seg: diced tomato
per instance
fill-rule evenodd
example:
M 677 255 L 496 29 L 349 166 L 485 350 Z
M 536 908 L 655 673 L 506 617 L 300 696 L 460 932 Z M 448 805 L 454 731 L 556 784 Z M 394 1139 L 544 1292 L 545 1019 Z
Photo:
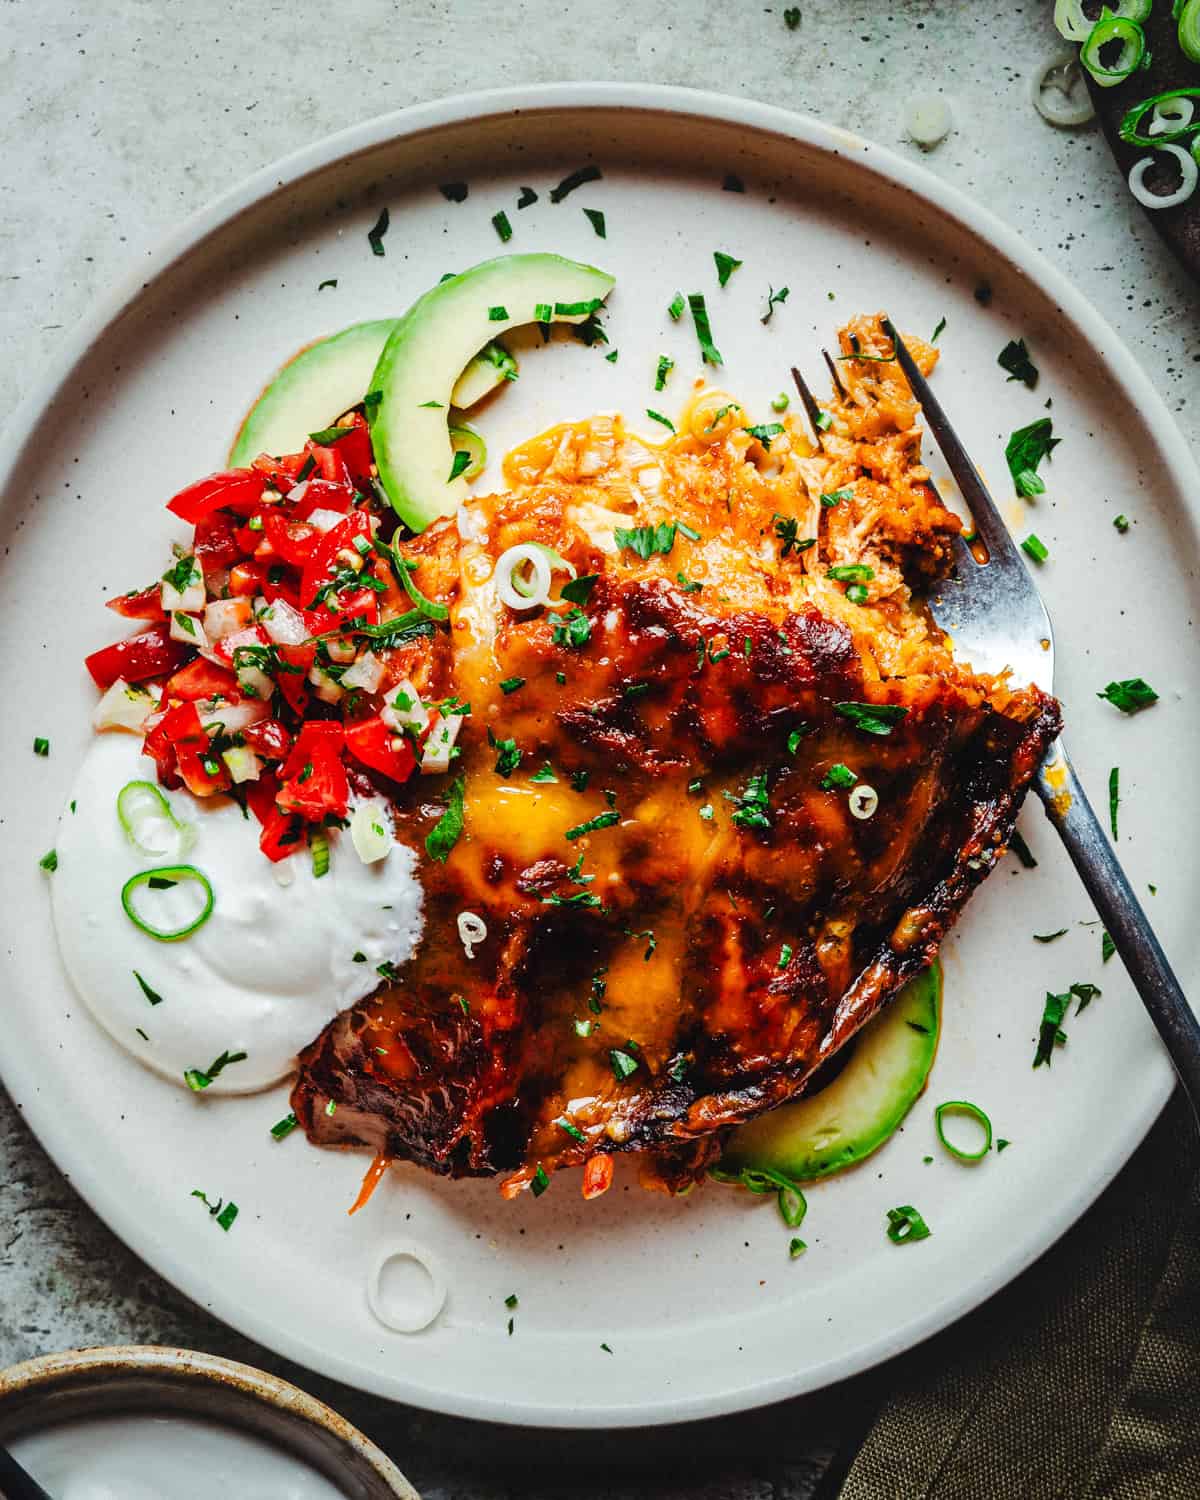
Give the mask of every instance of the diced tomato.
M 85 665 L 100 690 L 107 690 L 119 677 L 132 684 L 175 671 L 192 653 L 192 648 L 170 638 L 167 623 L 160 623 L 145 631 L 94 652 L 85 658 Z
M 265 482 L 285 496 L 296 482 L 297 476 L 308 455 L 304 452 L 275 458 L 263 453 L 254 459 L 251 466 L 254 471 L 262 476 Z
M 410 739 L 396 734 L 380 717 L 374 716 L 345 726 L 345 744 L 351 754 L 363 764 L 398 782 L 406 781 L 416 767 L 416 755 Z
M 278 790 L 278 780 L 272 772 L 268 771 L 255 780 L 243 784 L 246 803 L 261 825 L 265 826 L 276 811 L 275 800 Z
M 315 597 L 343 563 L 339 562 L 338 553 L 346 549 L 358 555 L 354 545 L 355 539 L 361 537 L 371 541 L 370 519 L 364 511 L 353 511 L 340 523 L 322 536 L 319 542 L 313 549 L 305 566 L 300 589 L 302 605 L 305 609 L 312 609 Z
M 303 823 L 298 817 L 281 811 L 274 802 L 280 788 L 276 777 L 268 772 L 252 782 L 244 783 L 246 802 L 261 825 L 260 850 L 274 863 L 283 860 L 303 846 Z
M 299 717 L 304 717 L 312 697 L 307 684 L 307 675 L 315 660 L 316 650 L 315 645 L 279 645 L 277 651 L 281 667 L 275 675 L 275 682 L 285 701 Z M 291 671 L 284 669 L 289 667 L 297 670 Z
M 345 463 L 352 482 L 361 489 L 366 489 L 370 482 L 373 456 L 368 427 L 364 419 L 356 413 L 354 428 L 348 430 L 347 436 L 337 439 L 336 450 Z
M 221 760 L 211 754 L 209 740 L 201 722 L 194 702 L 185 702 L 169 710 L 158 727 L 157 733 L 174 751 L 180 774 L 189 790 L 196 796 L 205 797 L 227 790 L 231 783 L 229 775 Z
M 210 475 L 188 486 L 173 497 L 167 504 L 167 508 L 186 522 L 194 524 L 217 509 L 231 509 L 248 515 L 259 505 L 263 487 L 263 476 L 251 469 L 236 469 Z
M 293 608 L 300 609 L 299 593 L 294 584 L 294 574 L 290 582 L 285 568 L 279 563 L 268 568 L 262 579 L 262 592 L 267 601 L 271 603 L 280 598 L 285 599 Z
M 161 729 L 169 710 L 149 716 L 143 742 L 143 753 L 156 762 L 158 779 L 161 784 L 171 789 L 178 788 L 181 784 L 174 750 Z
M 349 792 L 346 774 L 341 755 L 345 740 L 342 725 L 332 721 L 310 721 L 303 725 L 282 768 L 277 804 L 283 812 L 299 814 L 308 821 L 319 822 L 328 812 L 342 818 L 346 814 Z
M 292 735 L 277 719 L 264 719 L 248 726 L 241 731 L 246 744 L 259 755 L 268 760 L 284 760 L 288 754 L 292 744 Z
M 232 596 L 239 597 L 252 597 L 260 593 L 264 586 L 264 577 L 261 565 L 252 561 L 237 562 L 229 571 L 229 589 Z
M 216 640 L 211 647 L 212 652 L 231 670 L 236 670 L 237 666 L 259 665 L 259 661 L 252 657 L 244 657 L 239 660 L 237 654 L 241 650 L 247 648 L 270 647 L 270 639 L 261 625 L 253 624 Z
M 296 501 L 293 514 L 296 520 L 306 520 L 314 510 L 327 510 L 345 513 L 351 509 L 354 497 L 354 490 L 349 484 L 329 482 L 323 478 L 310 480 L 302 497 Z
M 243 557 L 243 550 L 237 539 L 237 528 L 229 518 L 219 513 L 199 519 L 195 527 L 194 554 L 206 578 L 218 570 L 229 567 Z
M 221 697 L 232 703 L 238 703 L 243 696 L 236 675 L 203 658 L 198 657 L 170 677 L 164 686 L 165 699 L 176 698 L 190 701 L 209 698 Z
M 267 512 L 264 516 L 264 539 L 269 545 L 269 554 L 296 568 L 305 568 L 309 563 L 317 547 L 324 539 L 323 533 L 304 522 L 292 521 L 278 512 Z M 256 556 L 261 555 L 261 548 L 256 551 Z
M 166 614 L 161 605 L 161 584 L 155 583 L 143 589 L 129 592 L 106 601 L 106 606 L 124 617 L 160 621 L 166 619 Z
M 349 471 L 340 450 L 340 440 L 336 446 L 323 446 L 311 443 L 307 446 L 316 464 L 317 469 L 323 479 L 334 484 L 349 484 Z

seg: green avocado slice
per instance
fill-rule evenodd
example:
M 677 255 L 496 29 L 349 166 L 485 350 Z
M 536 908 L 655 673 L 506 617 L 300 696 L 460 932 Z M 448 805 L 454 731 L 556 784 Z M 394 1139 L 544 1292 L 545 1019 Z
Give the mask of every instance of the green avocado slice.
M 582 322 L 604 302 L 615 280 L 600 269 L 547 253 L 499 256 L 443 281 L 421 296 L 399 321 L 383 349 L 370 384 L 367 407 L 379 479 L 398 514 L 416 532 L 439 517 L 453 514 L 468 489 L 461 475 L 452 478 L 454 457 L 446 417 L 457 379 L 484 344 L 514 327 L 537 321 Z
M 857 1035 L 848 1064 L 820 1091 L 783 1105 L 735 1130 L 714 1173 L 719 1179 L 735 1179 L 745 1170 L 771 1170 L 795 1182 L 806 1182 L 836 1173 L 866 1158 L 892 1135 L 924 1088 L 936 1051 L 940 1028 L 942 977 L 938 962 L 904 986 L 892 1002 Z

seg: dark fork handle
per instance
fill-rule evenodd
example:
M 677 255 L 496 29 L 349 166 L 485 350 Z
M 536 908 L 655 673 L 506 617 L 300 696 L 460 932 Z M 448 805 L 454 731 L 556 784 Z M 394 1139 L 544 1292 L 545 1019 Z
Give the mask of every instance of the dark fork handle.
M 1200 1025 L 1089 802 L 1061 741 L 1052 747 L 1034 783 L 1050 821 L 1059 834 L 1099 916 L 1164 1043 L 1197 1119 L 1200 1123 Z
M 48 1494 L 2 1445 L 0 1447 L 0 1496 L 5 1500 L 52 1500 Z

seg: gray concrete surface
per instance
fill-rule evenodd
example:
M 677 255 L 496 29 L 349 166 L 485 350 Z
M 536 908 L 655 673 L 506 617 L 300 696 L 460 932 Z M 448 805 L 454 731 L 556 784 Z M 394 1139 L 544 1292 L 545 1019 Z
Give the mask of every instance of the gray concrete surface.
M 0 419 L 10 414 L 30 376 L 94 298 L 184 215 L 273 158 L 359 119 L 421 100 L 482 86 L 568 79 L 647 80 L 721 89 L 810 112 L 916 155 L 902 137 L 903 102 L 916 90 L 944 93 L 954 110 L 955 132 L 924 159 L 934 171 L 981 198 L 1062 266 L 1118 327 L 1194 442 L 1200 437 L 1200 402 L 1184 403 L 1200 386 L 1195 293 L 1130 199 L 1095 128 L 1063 133 L 1046 126 L 1028 105 L 1028 73 L 1057 47 L 1047 5 L 970 6 L 954 0 L 805 0 L 800 28 L 787 30 L 782 7 L 714 0 L 610 0 L 603 6 L 512 0 L 502 6 L 471 0 L 344 0 L 334 9 L 291 0 L 0 0 Z M 426 1496 L 693 1496 L 705 1500 L 804 1500 L 843 1436 L 851 1435 L 892 1378 L 887 1370 L 811 1400 L 727 1421 L 608 1440 L 506 1431 L 385 1405 L 306 1375 L 219 1325 L 144 1267 L 99 1223 L 61 1178 L 0 1091 L 0 1365 L 62 1347 L 103 1342 L 180 1342 L 282 1371 L 331 1401 L 384 1443 Z

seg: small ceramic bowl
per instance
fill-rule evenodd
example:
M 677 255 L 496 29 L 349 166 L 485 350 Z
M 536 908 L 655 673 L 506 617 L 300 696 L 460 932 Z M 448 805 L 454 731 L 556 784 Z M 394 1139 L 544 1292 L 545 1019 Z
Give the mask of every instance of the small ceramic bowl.
M 120 1346 L 52 1354 L 0 1371 L 0 1444 L 60 1422 L 111 1415 L 166 1414 L 204 1419 L 264 1438 L 316 1470 L 352 1500 L 421 1500 L 417 1493 L 391 1461 L 357 1429 L 324 1404 L 285 1380 L 242 1364 L 193 1351 L 153 1346 Z

